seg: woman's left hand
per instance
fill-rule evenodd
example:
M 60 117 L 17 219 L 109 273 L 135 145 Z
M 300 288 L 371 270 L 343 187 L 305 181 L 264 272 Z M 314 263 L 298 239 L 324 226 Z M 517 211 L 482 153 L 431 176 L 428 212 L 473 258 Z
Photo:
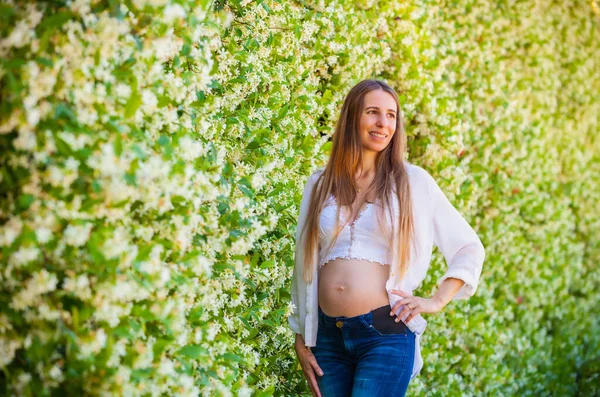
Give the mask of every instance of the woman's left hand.
M 395 313 L 401 307 L 403 307 L 396 319 L 396 323 L 405 317 L 408 313 L 408 317 L 403 321 L 407 325 L 416 315 L 423 313 L 437 313 L 443 309 L 442 303 L 436 299 L 432 298 L 423 298 L 415 296 L 400 290 L 390 290 L 390 292 L 403 298 L 403 299 L 395 304 L 392 308 L 392 312 Z

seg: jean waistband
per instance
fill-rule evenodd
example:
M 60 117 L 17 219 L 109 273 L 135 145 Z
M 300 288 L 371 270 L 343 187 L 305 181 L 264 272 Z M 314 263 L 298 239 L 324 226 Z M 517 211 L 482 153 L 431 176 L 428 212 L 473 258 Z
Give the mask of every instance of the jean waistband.
M 391 306 L 388 304 L 379 308 L 371 310 L 367 313 L 356 316 L 351 317 L 341 316 L 329 316 L 323 312 L 319 305 L 318 310 L 319 323 L 326 327 L 339 327 L 339 322 L 342 322 L 344 326 L 352 327 L 355 326 L 361 326 L 365 324 L 372 324 L 373 313 L 383 311 L 389 316 L 389 312 L 391 311 Z

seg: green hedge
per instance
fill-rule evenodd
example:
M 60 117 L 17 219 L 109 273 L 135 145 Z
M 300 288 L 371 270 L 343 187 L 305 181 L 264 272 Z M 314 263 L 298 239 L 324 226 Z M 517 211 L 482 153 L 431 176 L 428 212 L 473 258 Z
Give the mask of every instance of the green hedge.
M 450 303 L 442 314 L 432 315 L 422 340 L 425 368 L 409 387 L 410 396 L 517 395 L 592 395 L 600 393 L 600 325 L 597 313 L 600 249 L 600 143 L 598 139 L 600 104 L 600 12 L 595 2 L 524 1 L 517 4 L 421 1 L 392 2 L 236 1 L 179 1 L 4 2 L 0 6 L 0 267 L 0 393 L 28 395 L 310 395 L 292 347 L 294 336 L 287 326 L 296 219 L 305 177 L 326 161 L 335 121 L 346 92 L 362 78 L 383 78 L 399 91 L 409 137 L 409 161 L 425 167 L 477 231 L 487 249 L 479 291 L 470 300 Z M 430 296 L 446 265 L 437 251 L 428 276 L 416 295 Z

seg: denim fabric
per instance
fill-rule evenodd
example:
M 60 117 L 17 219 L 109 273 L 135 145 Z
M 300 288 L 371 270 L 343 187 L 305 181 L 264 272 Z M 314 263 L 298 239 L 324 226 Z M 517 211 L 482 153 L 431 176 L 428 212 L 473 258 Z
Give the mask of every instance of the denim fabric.
M 415 347 L 415 333 L 406 327 L 405 333 L 383 334 L 373 326 L 373 311 L 354 317 L 332 317 L 325 314 L 319 306 L 318 313 L 318 329 L 316 346 L 311 349 L 324 375 L 316 377 L 322 397 L 389 397 L 404 396 L 407 390 L 413 368 Z M 387 304 L 388 314 L 392 308 Z

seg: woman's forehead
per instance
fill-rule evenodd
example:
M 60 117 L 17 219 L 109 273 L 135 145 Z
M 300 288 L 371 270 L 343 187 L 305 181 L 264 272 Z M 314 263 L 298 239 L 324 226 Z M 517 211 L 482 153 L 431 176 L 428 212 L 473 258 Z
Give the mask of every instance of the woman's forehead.
M 395 100 L 392 95 L 382 90 L 374 90 L 369 92 L 365 95 L 364 102 L 364 108 L 366 109 L 370 107 L 388 110 L 396 112 L 397 105 Z

